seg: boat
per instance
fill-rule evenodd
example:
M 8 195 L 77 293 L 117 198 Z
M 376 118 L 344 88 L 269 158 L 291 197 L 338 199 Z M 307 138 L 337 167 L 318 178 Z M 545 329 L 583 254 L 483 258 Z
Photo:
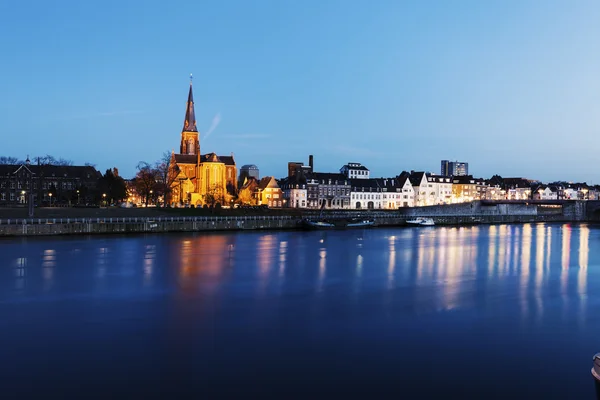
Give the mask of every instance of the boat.
M 411 220 L 407 220 L 406 223 L 410 225 L 425 226 L 434 226 L 435 224 L 432 218 L 418 218 Z
M 321 220 L 317 220 L 303 219 L 302 222 L 303 227 L 310 229 L 331 229 L 336 227 L 334 224 L 326 221 Z
M 365 227 L 369 227 L 374 225 L 375 221 L 373 220 L 366 219 L 364 220 L 351 220 L 346 223 L 345 227 L 350 228 Z

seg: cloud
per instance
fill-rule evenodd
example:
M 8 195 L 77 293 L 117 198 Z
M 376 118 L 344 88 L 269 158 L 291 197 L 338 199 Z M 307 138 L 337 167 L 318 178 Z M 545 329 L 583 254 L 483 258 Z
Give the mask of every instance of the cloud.
M 88 114 L 84 114 L 60 117 L 56 119 L 58 120 L 67 121 L 71 120 L 86 119 L 92 119 L 97 118 L 118 116 L 136 114 L 141 114 L 145 113 L 144 111 L 130 110 L 124 110 L 120 111 L 99 112 Z
M 219 124 L 221 120 L 221 114 L 219 113 L 217 113 L 214 117 L 213 119 L 210 127 L 206 133 L 203 140 L 206 140 L 215 129 L 216 129 Z

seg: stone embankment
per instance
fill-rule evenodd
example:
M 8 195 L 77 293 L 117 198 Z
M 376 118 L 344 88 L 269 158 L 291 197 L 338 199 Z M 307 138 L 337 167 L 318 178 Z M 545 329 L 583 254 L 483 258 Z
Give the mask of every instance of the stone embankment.
M 0 236 L 17 236 L 103 234 L 215 231 L 242 230 L 270 230 L 297 229 L 301 227 L 299 217 L 281 215 L 277 216 L 232 216 L 144 217 L 93 218 L 0 219 Z M 501 202 L 477 201 L 471 203 L 437 206 L 407 208 L 391 211 L 364 210 L 360 211 L 332 211 L 325 214 L 327 219 L 347 218 L 356 216 L 374 218 L 377 226 L 406 226 L 406 221 L 418 217 L 428 217 L 433 219 L 437 225 L 453 225 L 542 222 L 586 222 L 599 220 L 600 201 L 529 202 Z M 307 211 L 306 215 L 315 215 L 314 212 Z

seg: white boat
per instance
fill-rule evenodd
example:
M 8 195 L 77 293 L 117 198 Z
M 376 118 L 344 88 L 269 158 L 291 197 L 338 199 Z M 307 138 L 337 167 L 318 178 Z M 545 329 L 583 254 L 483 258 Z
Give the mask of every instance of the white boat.
M 435 224 L 432 218 L 418 218 L 411 220 L 406 220 L 407 224 L 411 225 L 426 226 L 434 226 Z

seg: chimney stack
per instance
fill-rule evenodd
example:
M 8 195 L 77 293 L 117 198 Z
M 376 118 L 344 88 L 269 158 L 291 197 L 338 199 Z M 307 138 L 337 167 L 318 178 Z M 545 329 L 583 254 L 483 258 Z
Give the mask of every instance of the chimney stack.
M 309 155 L 309 165 L 311 172 L 315 172 L 313 170 L 313 155 Z

